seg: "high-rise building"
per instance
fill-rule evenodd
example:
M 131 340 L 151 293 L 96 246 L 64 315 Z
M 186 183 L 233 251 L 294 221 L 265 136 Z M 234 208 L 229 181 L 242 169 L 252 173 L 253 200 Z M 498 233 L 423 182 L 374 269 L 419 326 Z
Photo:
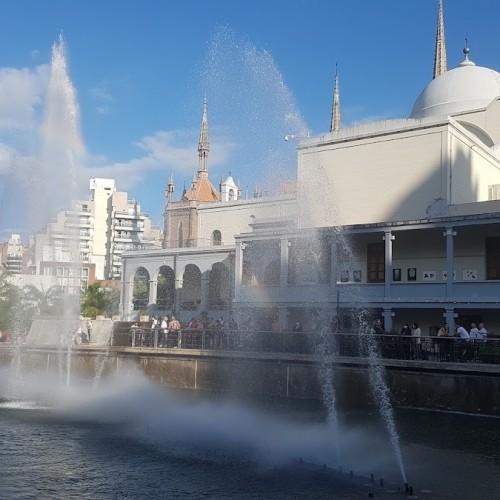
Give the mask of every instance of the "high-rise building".
M 94 268 L 95 280 L 119 279 L 121 275 L 121 255 L 123 251 L 142 250 L 161 248 L 162 237 L 160 228 L 154 226 L 146 213 L 142 212 L 139 203 L 135 200 L 129 200 L 126 192 L 117 191 L 114 179 L 92 178 L 90 182 L 90 191 L 88 200 L 73 201 L 70 208 L 59 213 L 54 221 L 48 224 L 46 233 L 36 235 L 31 253 L 31 266 L 36 274 L 69 273 L 86 281 L 90 277 L 88 273 L 89 265 Z M 82 269 L 80 274 L 68 269 L 76 267 Z M 61 267 L 62 263 L 68 264 Z

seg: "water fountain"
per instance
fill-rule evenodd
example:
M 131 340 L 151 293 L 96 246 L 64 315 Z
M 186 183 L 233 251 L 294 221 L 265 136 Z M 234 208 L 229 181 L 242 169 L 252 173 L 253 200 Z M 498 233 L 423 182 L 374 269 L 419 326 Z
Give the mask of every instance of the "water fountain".
M 364 450 L 371 436 L 345 426 L 339 429 L 334 381 L 335 369 L 328 351 L 320 346 L 318 352 L 323 360 L 320 371 L 330 425 L 290 425 L 281 420 L 264 416 L 254 410 L 231 404 L 188 403 L 153 386 L 132 369 L 120 367 L 120 379 L 103 378 L 104 364 L 110 360 L 108 356 L 102 357 L 102 364 L 96 362 L 95 377 L 102 384 L 94 384 L 91 390 L 72 377 L 73 354 L 70 334 L 74 329 L 75 316 L 65 317 L 59 332 L 58 376 L 54 377 L 48 369 L 43 376 L 27 376 L 23 398 L 41 399 L 72 418 L 125 426 L 125 432 L 139 442 L 173 451 L 181 456 L 202 456 L 216 462 L 223 457 L 239 457 L 272 467 L 289 463 L 296 459 L 317 464 L 335 464 L 349 470 L 368 470 L 376 464 L 390 462 L 390 457 L 368 457 Z M 249 145 L 255 150 L 260 147 L 254 160 L 262 166 L 278 165 L 266 182 L 275 183 L 295 162 L 295 153 L 281 138 L 291 130 L 303 133 L 306 129 L 291 96 L 268 53 L 258 51 L 248 45 L 237 44 L 244 57 L 234 58 L 230 52 L 231 60 L 244 60 L 253 78 L 242 77 L 252 88 L 257 89 L 251 98 L 241 101 L 252 107 L 262 107 L 267 110 L 272 100 L 279 123 L 267 122 L 273 133 L 262 127 L 262 123 L 248 123 L 248 113 L 234 113 L 251 128 L 251 133 L 261 133 Z M 68 165 L 64 196 L 72 199 L 75 193 L 79 157 L 83 152 L 78 123 L 78 109 L 75 93 L 67 73 L 64 43 L 61 37 L 53 47 L 52 70 L 48 93 L 44 126 L 45 145 L 42 149 L 39 173 L 44 179 L 44 194 L 33 203 L 42 203 L 41 198 L 61 201 L 54 193 L 55 177 L 62 173 L 50 171 L 50 165 Z M 216 110 L 224 108 L 216 99 L 228 95 L 216 72 L 222 72 L 230 85 L 241 90 L 250 88 L 234 82 L 227 75 L 216 48 L 223 40 L 226 53 L 234 44 L 228 43 L 229 32 L 225 30 L 215 36 L 210 55 L 214 64 L 208 67 L 206 77 Z M 385 395 L 383 413 L 393 423 L 387 392 L 381 385 L 383 378 L 375 354 L 370 363 L 377 395 Z M 22 379 L 20 358 L 15 356 L 16 380 Z M 397 432 L 391 424 L 391 441 L 397 450 Z M 43 212 L 46 217 L 55 207 L 46 206 Z M 77 260 L 77 249 L 73 247 L 71 260 Z M 281 146 L 285 150 L 284 161 L 278 150 Z M 396 455 L 402 465 L 401 453 Z M 225 104 L 234 107 L 234 101 Z M 33 227 L 40 223 L 33 221 Z

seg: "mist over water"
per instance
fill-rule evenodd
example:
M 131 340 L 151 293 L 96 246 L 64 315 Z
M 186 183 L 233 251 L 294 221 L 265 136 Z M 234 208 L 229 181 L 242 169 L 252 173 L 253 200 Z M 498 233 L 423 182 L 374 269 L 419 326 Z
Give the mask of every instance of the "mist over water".
M 69 386 L 59 382 L 58 374 L 48 373 L 25 373 L 23 390 L 13 401 L 5 383 L 0 384 L 0 398 L 11 399 L 2 406 L 29 408 L 49 408 L 60 417 L 76 421 L 109 424 L 119 429 L 128 438 L 179 458 L 193 457 L 216 462 L 232 460 L 248 462 L 263 468 L 285 467 L 296 463 L 300 459 L 320 467 L 324 464 L 336 469 L 338 465 L 330 421 L 310 423 L 292 420 L 281 414 L 266 412 L 238 402 L 191 399 L 155 385 L 133 368 L 124 377 L 103 379 L 98 386 L 73 378 Z M 337 437 L 343 450 L 343 464 L 360 474 L 367 475 L 374 470 L 387 471 L 394 467 L 390 451 L 375 433 L 342 427 Z

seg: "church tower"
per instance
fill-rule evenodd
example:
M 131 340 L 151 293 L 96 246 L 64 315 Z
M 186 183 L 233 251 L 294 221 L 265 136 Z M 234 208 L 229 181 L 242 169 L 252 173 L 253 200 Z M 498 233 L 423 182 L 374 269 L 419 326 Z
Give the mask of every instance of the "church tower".
M 188 247 L 197 246 L 198 242 L 198 206 L 201 204 L 217 202 L 221 201 L 221 195 L 209 179 L 208 166 L 208 159 L 210 150 L 207 111 L 207 100 L 205 95 L 203 102 L 203 111 L 198 146 L 198 169 L 194 168 L 190 189 L 184 189 L 181 200 L 177 202 L 173 201 L 173 191 L 174 187 L 172 176 L 167 187 L 167 201 L 165 210 L 164 233 L 164 248 Z

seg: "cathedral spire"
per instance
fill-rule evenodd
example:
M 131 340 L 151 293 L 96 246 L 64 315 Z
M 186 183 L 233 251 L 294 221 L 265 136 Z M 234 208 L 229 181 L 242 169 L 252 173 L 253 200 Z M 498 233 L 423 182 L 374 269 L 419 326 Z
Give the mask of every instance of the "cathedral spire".
M 443 5 L 442 0 L 439 0 L 438 5 L 438 13 L 437 24 L 436 39 L 435 54 L 434 63 L 433 80 L 447 71 L 446 47 L 445 44 L 444 21 L 443 14 Z
M 209 145 L 208 131 L 207 110 L 207 100 L 205 94 L 203 104 L 203 110 L 202 123 L 200 133 L 198 148 L 199 158 L 199 162 L 198 177 L 208 177 L 208 155 L 210 150 Z
M 172 171 L 167 185 L 167 202 L 169 203 L 173 201 L 173 196 L 175 188 L 173 177 L 173 173 Z
M 338 67 L 338 63 L 336 63 L 336 68 L 334 88 L 333 100 L 331 120 L 330 128 L 330 132 L 336 132 L 340 130 L 340 105 L 339 88 Z

